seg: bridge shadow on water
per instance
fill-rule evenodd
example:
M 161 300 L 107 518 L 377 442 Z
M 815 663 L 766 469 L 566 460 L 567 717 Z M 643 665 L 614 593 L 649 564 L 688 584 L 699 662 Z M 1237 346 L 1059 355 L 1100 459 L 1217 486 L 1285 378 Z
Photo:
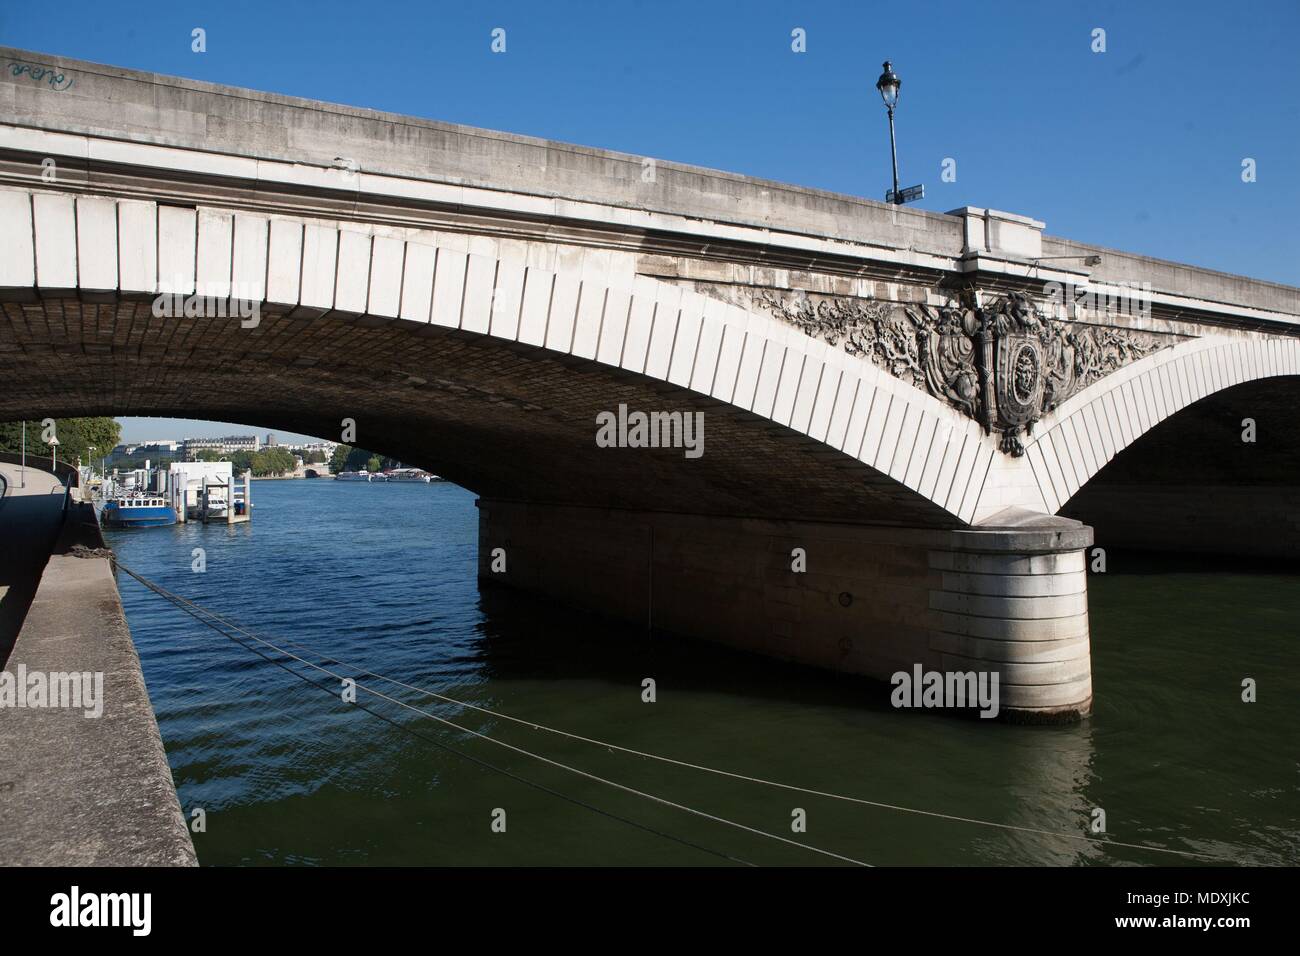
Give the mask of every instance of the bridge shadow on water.
M 501 587 L 480 584 L 481 635 L 477 663 L 492 686 L 526 688 L 508 695 L 536 707 L 527 717 L 611 742 L 736 773 L 943 814 L 969 815 L 997 823 L 986 827 L 740 783 L 651 762 L 620 760 L 598 748 L 574 749 L 545 736 L 528 738 L 552 751 L 560 745 L 583 767 L 596 755 L 615 777 L 661 791 L 667 783 L 687 803 L 706 795 L 716 808 L 815 806 L 819 821 L 853 837 L 838 844 L 882 863 L 1023 863 L 1030 860 L 1066 865 L 1106 861 L 1106 852 L 1079 839 L 1087 812 L 1094 754 L 1090 725 L 1027 726 L 979 719 L 976 712 L 902 711 L 891 705 L 889 683 L 778 660 L 587 613 Z M 655 679 L 654 718 L 642 696 L 644 678 Z M 1073 839 L 1015 829 L 1077 834 Z
M 1107 548 L 1107 568 L 1112 566 L 1123 569 L 1117 572 L 1126 575 L 1211 574 L 1218 573 L 1252 575 L 1300 576 L 1300 559 L 1266 557 L 1245 555 L 1241 556 L 1117 548 Z
M 480 587 L 481 633 L 477 661 L 493 684 L 535 686 L 551 726 L 592 726 L 565 697 L 583 682 L 614 687 L 626 703 L 609 711 L 593 736 L 737 771 L 923 809 L 990 820 L 1025 832 L 948 823 L 931 818 L 867 811 L 871 821 L 892 827 L 897 838 L 872 841 L 881 862 L 1052 862 L 1060 865 L 1205 863 L 1203 858 L 1084 842 L 1097 810 L 1110 814 L 1107 829 L 1095 837 L 1200 853 L 1237 862 L 1276 863 L 1295 856 L 1289 843 L 1299 824 L 1276 800 L 1293 769 L 1287 757 L 1256 742 L 1287 732 L 1286 687 L 1296 685 L 1276 655 L 1297 600 L 1297 562 L 1116 550 L 1108 553 L 1109 573 L 1092 576 L 1094 682 L 1098 692 L 1093 717 L 1073 726 L 1023 726 L 943 713 L 901 712 L 891 706 L 889 684 L 778 661 L 587 614 L 494 586 Z M 652 732 L 638 730 L 641 680 L 655 679 L 658 708 L 688 697 L 686 711 Z M 1269 685 L 1272 699 L 1254 709 L 1238 701 L 1239 670 Z M 1054 838 L 1027 830 L 1075 833 L 1076 838 Z M 1258 786 L 1265 778 L 1282 787 Z
M 728 694 L 753 699 L 881 712 L 891 711 L 889 683 L 860 676 L 836 673 L 793 662 L 780 661 L 679 634 L 620 621 L 480 581 L 480 610 L 484 615 L 478 661 L 492 679 L 507 680 L 586 679 L 626 685 L 640 695 L 642 679 L 650 678 L 667 693 Z

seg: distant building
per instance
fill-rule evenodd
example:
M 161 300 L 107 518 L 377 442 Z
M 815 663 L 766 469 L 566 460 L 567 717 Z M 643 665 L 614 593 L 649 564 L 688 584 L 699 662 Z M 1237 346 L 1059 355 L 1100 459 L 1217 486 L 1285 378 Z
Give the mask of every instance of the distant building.
M 169 440 L 153 440 L 144 442 L 119 444 L 106 456 L 110 465 L 119 461 L 148 458 L 156 461 L 163 458 L 174 459 L 181 453 L 183 443 Z
M 268 433 L 266 437 L 265 446 L 269 448 L 278 447 L 278 441 L 274 433 Z
M 183 456 L 186 460 L 193 461 L 199 452 L 210 451 L 215 452 L 221 455 L 228 455 L 243 451 L 250 452 L 255 452 L 261 449 L 261 442 L 255 434 L 245 436 L 227 436 L 219 438 L 189 438 L 185 440 Z
M 313 452 L 320 452 L 326 460 L 330 459 L 338 443 L 329 441 L 316 441 L 286 446 L 290 450 L 302 456 L 305 462 Z

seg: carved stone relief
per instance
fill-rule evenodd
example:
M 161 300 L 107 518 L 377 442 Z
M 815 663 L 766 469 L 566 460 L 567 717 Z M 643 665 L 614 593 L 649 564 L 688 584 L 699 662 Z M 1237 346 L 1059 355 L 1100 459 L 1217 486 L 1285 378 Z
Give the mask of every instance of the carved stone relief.
M 1017 457 L 1025 452 L 1021 436 L 1032 432 L 1033 424 L 1074 393 L 1127 364 L 1175 343 L 1180 338 L 1129 329 L 1056 321 L 1042 314 L 1028 295 L 1012 292 L 982 304 L 975 294 L 966 294 L 960 304 L 938 307 L 921 304 L 904 305 L 863 299 L 799 298 L 788 302 L 762 292 L 755 301 L 808 335 L 865 358 L 899 378 L 927 391 L 983 424 L 987 432 L 1000 432 L 1002 451 Z

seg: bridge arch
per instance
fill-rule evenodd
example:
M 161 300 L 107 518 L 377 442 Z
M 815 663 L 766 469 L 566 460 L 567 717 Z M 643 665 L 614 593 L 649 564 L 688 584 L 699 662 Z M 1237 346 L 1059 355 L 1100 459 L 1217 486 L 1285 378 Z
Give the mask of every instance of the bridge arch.
M 1103 468 L 1159 425 L 1199 401 L 1242 384 L 1276 377 L 1300 375 L 1300 339 L 1251 336 L 1208 335 L 1179 343 L 1119 369 L 1071 397 L 1037 424 L 1025 455 L 1039 496 L 1048 512 L 1058 514 Z
M 1300 520 L 1294 504 L 1300 497 L 1300 436 L 1294 428 L 1295 409 L 1300 405 L 1300 376 L 1256 378 L 1212 393 L 1162 421 L 1114 458 L 1067 502 L 1060 514 L 1093 527 L 1097 541 L 1109 547 L 1133 551 L 1150 550 L 1204 557 L 1194 561 L 1230 559 L 1241 569 L 1241 559 L 1276 568 L 1277 560 L 1300 561 Z
M 270 426 L 334 437 L 344 416 L 358 419 L 358 443 L 435 469 L 482 495 L 564 501 L 572 492 L 611 507 L 749 514 L 941 528 L 969 525 L 996 447 L 975 422 L 863 359 L 817 341 L 777 319 L 653 278 L 612 274 L 605 252 L 433 230 L 38 190 L 0 188 L 0 298 L 9 317 L 0 352 L 10 391 L 0 398 L 2 415 L 149 414 L 264 422 Z M 622 405 L 632 410 L 702 411 L 706 422 L 706 452 L 699 466 L 671 453 L 610 455 L 595 448 L 595 415 Z M 252 304 L 257 317 L 166 315 L 197 295 Z M 610 477 L 606 491 L 591 486 L 597 474 Z

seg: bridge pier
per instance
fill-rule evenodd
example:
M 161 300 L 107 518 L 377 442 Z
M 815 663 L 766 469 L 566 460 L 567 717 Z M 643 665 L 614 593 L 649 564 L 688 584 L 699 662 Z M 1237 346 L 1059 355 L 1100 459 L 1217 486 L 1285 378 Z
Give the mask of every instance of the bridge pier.
M 971 529 L 939 530 L 612 510 L 480 499 L 479 580 L 521 588 L 559 601 L 665 631 L 710 640 L 768 656 L 885 681 L 920 666 L 924 672 L 998 674 L 1000 716 L 1013 720 L 1066 721 L 1088 716 L 1092 699 L 1084 549 L 1092 543 L 1092 529 L 1075 521 L 1010 509 Z

